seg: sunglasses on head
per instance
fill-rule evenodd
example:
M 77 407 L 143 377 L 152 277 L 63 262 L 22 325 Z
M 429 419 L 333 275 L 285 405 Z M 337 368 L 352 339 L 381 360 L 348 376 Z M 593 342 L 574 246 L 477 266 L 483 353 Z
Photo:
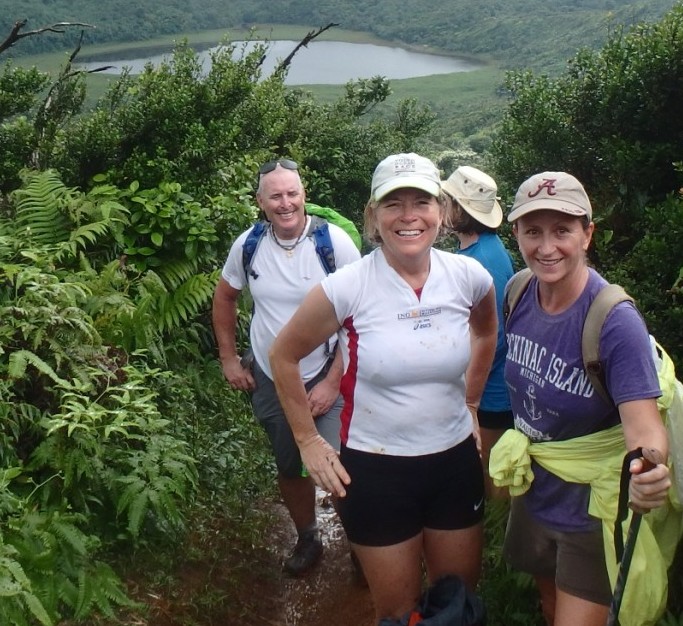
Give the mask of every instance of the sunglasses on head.
M 271 172 L 279 165 L 284 168 L 290 170 L 298 170 L 298 165 L 295 161 L 288 159 L 279 159 L 275 160 L 272 160 L 265 163 L 259 167 L 259 175 L 261 176 Z

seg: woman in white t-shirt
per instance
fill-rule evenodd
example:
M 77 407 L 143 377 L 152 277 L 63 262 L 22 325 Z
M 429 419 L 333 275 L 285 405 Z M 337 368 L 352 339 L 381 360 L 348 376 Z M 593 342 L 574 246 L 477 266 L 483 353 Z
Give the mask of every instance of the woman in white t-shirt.
M 270 357 L 277 390 L 307 469 L 320 487 L 339 497 L 339 514 L 352 547 L 363 568 L 373 599 L 377 619 L 398 619 L 413 608 L 421 592 L 423 560 L 430 582 L 449 574 L 458 575 L 472 591 L 478 582 L 481 566 L 484 491 L 475 414 L 493 357 L 497 334 L 495 295 L 490 275 L 476 260 L 432 248 L 446 214 L 438 168 L 428 159 L 411 153 L 387 156 L 373 174 L 371 196 L 365 210 L 365 235 L 379 246 L 370 254 L 330 275 L 314 288 L 276 339 Z M 299 362 L 327 337 L 339 331 L 344 367 L 341 448 L 339 455 L 316 432 L 299 374 Z

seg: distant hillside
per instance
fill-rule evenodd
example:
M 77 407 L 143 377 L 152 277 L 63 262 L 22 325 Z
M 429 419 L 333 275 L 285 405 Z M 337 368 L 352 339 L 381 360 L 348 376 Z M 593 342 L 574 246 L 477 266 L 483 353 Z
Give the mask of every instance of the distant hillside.
M 429 46 L 462 54 L 480 55 L 494 59 L 504 68 L 523 66 L 552 71 L 563 66 L 580 46 L 597 47 L 604 41 L 608 30 L 622 24 L 656 20 L 675 4 L 674 0 L 644 0 L 633 2 L 617 0 L 478 0 L 434 0 L 408 3 L 391 0 L 233 0 L 151 0 L 94 2 L 90 0 L 4 0 L 0 24 L 0 40 L 5 38 L 16 20 L 29 19 L 26 29 L 35 29 L 59 22 L 87 22 L 97 28 L 86 31 L 86 42 L 93 43 L 143 40 L 163 35 L 200 30 L 273 23 L 318 26 L 333 22 L 346 29 L 370 32 L 382 38 L 419 46 Z M 13 54 L 31 54 L 73 47 L 77 40 L 78 31 L 61 34 L 47 33 L 40 37 L 27 37 L 14 47 Z

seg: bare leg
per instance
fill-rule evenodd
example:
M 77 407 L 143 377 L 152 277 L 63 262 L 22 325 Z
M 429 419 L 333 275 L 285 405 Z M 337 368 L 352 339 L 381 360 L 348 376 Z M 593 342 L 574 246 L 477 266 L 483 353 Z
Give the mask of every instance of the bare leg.
M 278 473 L 278 484 L 285 505 L 298 532 L 311 528 L 316 523 L 315 504 L 315 486 L 312 478 L 306 477 L 286 478 Z
M 484 473 L 485 485 L 485 493 L 488 498 L 504 499 L 509 498 L 509 492 L 507 488 L 495 487 L 489 473 L 489 462 L 491 449 L 504 433 L 506 429 L 494 429 L 481 427 L 480 430 L 482 449 L 482 465 Z
M 453 530 L 444 530 L 424 529 L 424 550 L 427 572 L 430 583 L 447 574 L 454 574 L 459 576 L 470 590 L 474 590 L 479 580 L 481 572 L 483 541 L 483 524 L 478 524 L 467 529 Z
M 554 579 L 547 577 L 536 576 L 535 579 L 540 594 L 542 611 L 543 616 L 548 626 L 554 626 L 556 606 L 556 589 Z M 579 624 L 581 622 L 575 622 L 575 624 Z
M 553 626 L 573 626 L 580 624 L 583 626 L 604 626 L 607 622 L 609 607 L 605 605 L 598 604 L 569 594 L 557 588 L 556 595 L 555 620 Z
M 383 618 L 393 618 L 397 619 L 415 607 L 420 597 L 422 577 L 421 566 L 422 544 L 422 533 L 408 540 L 391 546 L 376 547 L 351 544 L 352 548 L 360 561 L 367 580 L 375 609 L 375 623 Z

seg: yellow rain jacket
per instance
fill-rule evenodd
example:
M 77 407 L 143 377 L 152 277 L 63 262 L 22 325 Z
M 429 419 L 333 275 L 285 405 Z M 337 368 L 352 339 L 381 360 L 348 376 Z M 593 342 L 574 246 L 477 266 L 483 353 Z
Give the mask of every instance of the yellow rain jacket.
M 508 486 L 511 496 L 519 496 L 527 491 L 534 477 L 531 468 L 531 458 L 565 481 L 591 485 L 591 493 L 588 512 L 602 521 L 606 560 L 610 581 L 614 588 L 618 569 L 614 545 L 614 525 L 617 513 L 620 475 L 625 449 L 623 430 L 620 425 L 607 430 L 570 440 L 533 443 L 519 431 L 508 430 L 491 451 L 489 470 L 494 484 L 500 487 Z M 673 558 L 676 544 L 681 535 L 681 512 L 676 510 L 668 500 L 664 506 L 643 516 L 645 523 L 641 524 L 630 568 L 619 615 L 620 626 L 653 626 L 665 610 L 667 597 L 667 570 Z M 623 534 L 626 538 L 631 516 L 629 515 L 623 526 Z

